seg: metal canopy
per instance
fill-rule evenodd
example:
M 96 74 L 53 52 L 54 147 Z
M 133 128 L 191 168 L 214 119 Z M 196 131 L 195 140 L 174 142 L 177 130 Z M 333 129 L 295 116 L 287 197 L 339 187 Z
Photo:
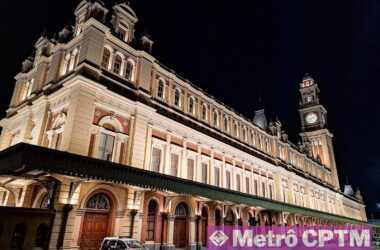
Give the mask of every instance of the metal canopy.
M 0 152 L 0 175 L 22 176 L 33 171 L 41 171 L 51 174 L 57 174 L 75 177 L 111 182 L 117 184 L 125 184 L 154 190 L 169 191 L 177 193 L 204 197 L 212 200 L 225 201 L 251 206 L 260 207 L 279 212 L 288 212 L 308 216 L 330 220 L 338 222 L 360 224 L 365 222 L 350 218 L 296 206 L 248 194 L 209 185 L 141 169 L 92 158 L 23 143 L 21 143 Z

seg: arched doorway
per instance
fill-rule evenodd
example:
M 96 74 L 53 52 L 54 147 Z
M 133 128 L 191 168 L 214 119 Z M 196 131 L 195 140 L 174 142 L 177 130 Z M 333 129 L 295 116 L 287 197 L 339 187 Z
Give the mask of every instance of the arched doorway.
M 15 226 L 11 240 L 10 245 L 11 245 L 10 249 L 15 250 L 20 250 L 24 249 L 24 243 L 27 229 L 26 224 L 22 223 L 20 223 Z
M 189 215 L 189 210 L 188 206 L 184 203 L 180 203 L 176 208 L 175 211 L 174 230 L 173 234 L 174 232 L 173 242 L 176 248 L 186 248 L 188 244 L 187 245 L 188 239 L 188 221 L 187 219 Z
M 203 247 L 207 247 L 207 235 L 208 217 L 208 211 L 206 207 L 204 207 L 202 208 L 201 217 L 201 239 L 202 245 Z
M 49 228 L 47 224 L 40 224 L 37 229 L 34 245 L 34 247 L 35 247 L 42 250 L 42 249 L 44 250 L 48 249 L 49 239 Z
M 227 226 L 233 226 L 235 223 L 235 217 L 232 210 L 230 209 L 228 209 L 228 211 L 224 220 L 224 225 Z
M 250 213 L 248 213 L 248 225 L 252 227 L 253 226 L 257 226 L 257 224 L 258 224 L 256 219 L 254 215 Z
M 221 210 L 219 209 L 215 209 L 215 224 L 216 226 L 220 226 L 222 223 L 222 217 Z
M 98 250 L 100 246 L 102 240 L 109 234 L 110 230 L 111 215 L 112 205 L 110 200 L 107 194 L 103 193 L 97 193 L 90 197 L 86 203 L 86 211 L 84 217 L 82 228 L 81 233 L 82 231 L 80 243 L 81 250 Z
M 151 200 L 148 205 L 147 220 L 147 224 L 146 241 L 155 241 L 156 231 L 157 217 L 158 209 L 158 205 L 156 201 L 155 200 Z

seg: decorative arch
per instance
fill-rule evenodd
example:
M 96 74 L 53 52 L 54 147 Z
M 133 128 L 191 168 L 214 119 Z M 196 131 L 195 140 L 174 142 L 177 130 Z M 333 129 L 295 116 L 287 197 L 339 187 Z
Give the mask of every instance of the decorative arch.
M 0 204 L 0 205 L 9 206 L 16 206 L 16 197 L 15 193 L 12 189 L 5 186 L 1 186 L 0 189 L 1 192 L 3 188 L 4 192 L 6 192 L 6 196 L 3 198 L 5 199 L 4 202 L 6 201 L 6 203 L 4 204 Z
M 230 226 L 236 224 L 237 218 L 236 214 L 235 214 L 233 209 L 232 208 L 228 208 L 225 214 L 224 221 L 224 225 Z
M 188 208 L 188 212 L 190 217 L 193 217 L 195 214 L 195 207 L 193 203 L 187 199 L 183 198 L 180 199 L 176 200 L 177 201 L 172 200 L 171 205 L 170 214 L 174 216 L 175 216 L 175 210 L 179 204 L 183 203 L 184 205 L 185 203 Z
M 89 191 L 82 199 L 79 204 L 81 209 L 85 209 L 86 207 L 87 201 L 94 195 L 98 193 L 103 193 L 107 194 L 110 199 L 111 205 L 111 209 L 114 210 L 118 210 L 120 206 L 121 202 L 121 200 L 114 192 L 110 186 L 103 184 L 102 185 L 98 185 L 93 188 L 92 187 L 92 191 Z
M 101 118 L 98 123 L 99 126 L 103 127 L 108 124 L 112 125 L 112 126 L 117 130 L 113 132 L 123 132 L 123 126 L 117 118 L 109 115 Z
M 185 217 L 189 216 L 190 212 L 190 209 L 188 205 L 184 202 L 181 202 L 175 207 L 174 214 L 176 217 L 182 216 Z
M 42 187 L 40 191 L 37 194 L 32 205 L 33 208 L 41 208 L 41 205 L 43 201 L 48 193 L 45 187 Z

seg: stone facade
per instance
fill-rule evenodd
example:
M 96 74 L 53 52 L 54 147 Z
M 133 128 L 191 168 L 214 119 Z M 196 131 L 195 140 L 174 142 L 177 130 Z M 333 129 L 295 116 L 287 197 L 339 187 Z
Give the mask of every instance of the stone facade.
M 41 37 L 35 45 L 36 51 L 35 57 L 24 62 L 22 72 L 16 76 L 15 90 L 6 116 L 0 123 L 3 128 L 0 139 L 0 149 L 4 150 L 21 142 L 100 159 L 124 165 L 204 183 L 294 205 L 366 222 L 365 207 L 362 200 L 344 195 L 340 190 L 332 145 L 332 135 L 325 126 L 306 130 L 302 132 L 303 143 L 297 146 L 288 141 L 279 121 L 263 127 L 257 125 L 217 100 L 164 66 L 150 54 L 153 42 L 148 38 L 137 39 L 134 35 L 134 25 L 137 21 L 137 16 L 127 4 L 116 5 L 113 10 L 113 27 L 106 26 L 104 20 L 108 9 L 99 1 L 87 1 L 83 0 L 75 11 L 77 25 L 73 31 L 66 28 L 61 31 L 57 40 Z M 57 175 L 44 175 L 59 182 L 59 188 L 53 204 L 56 214 L 52 229 L 49 249 L 79 249 L 95 243 L 84 240 L 92 237 L 86 230 L 97 221 L 106 227 L 101 233 L 108 235 L 129 236 L 143 241 L 152 249 L 157 249 L 161 246 L 167 249 L 205 245 L 204 227 L 208 225 L 222 224 L 267 225 L 332 223 L 323 219 L 304 216 L 300 214 L 274 213 L 262 207 L 253 207 L 168 192 L 149 190 L 128 185 Z M 30 208 L 40 208 L 49 190 L 38 181 L 15 177 L 1 177 L 0 205 Z M 316 153 L 318 149 L 323 153 L 323 159 Z M 319 142 L 308 146 L 311 139 Z M 308 113 L 301 107 L 301 114 Z M 184 234 L 176 234 L 176 229 Z

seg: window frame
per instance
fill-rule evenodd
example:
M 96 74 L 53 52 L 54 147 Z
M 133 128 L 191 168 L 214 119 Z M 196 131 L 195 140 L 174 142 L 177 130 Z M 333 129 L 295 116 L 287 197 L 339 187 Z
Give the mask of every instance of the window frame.
M 158 79 L 157 90 L 157 97 L 160 99 L 165 100 L 165 89 L 166 81 L 164 79 L 160 78 Z M 162 91 L 160 96 L 160 91 L 162 85 Z
M 209 163 L 205 162 L 207 161 L 202 161 L 201 164 L 201 182 L 205 184 L 208 184 L 208 181 L 209 177 L 208 179 L 209 169 Z M 205 173 L 204 171 L 205 169 Z
M 178 108 L 181 108 L 182 107 L 182 103 L 181 99 L 182 95 L 181 90 L 179 88 L 175 88 L 174 91 L 173 105 Z
M 207 122 L 208 120 L 208 107 L 206 106 L 209 106 L 205 103 L 202 104 L 201 113 L 201 118 L 202 120 Z
M 124 68 L 125 78 L 128 80 L 132 82 L 135 82 L 136 80 L 136 61 L 134 59 L 130 58 L 128 58 L 125 63 L 125 70 Z M 129 65 L 131 65 L 131 69 L 129 72 Z

